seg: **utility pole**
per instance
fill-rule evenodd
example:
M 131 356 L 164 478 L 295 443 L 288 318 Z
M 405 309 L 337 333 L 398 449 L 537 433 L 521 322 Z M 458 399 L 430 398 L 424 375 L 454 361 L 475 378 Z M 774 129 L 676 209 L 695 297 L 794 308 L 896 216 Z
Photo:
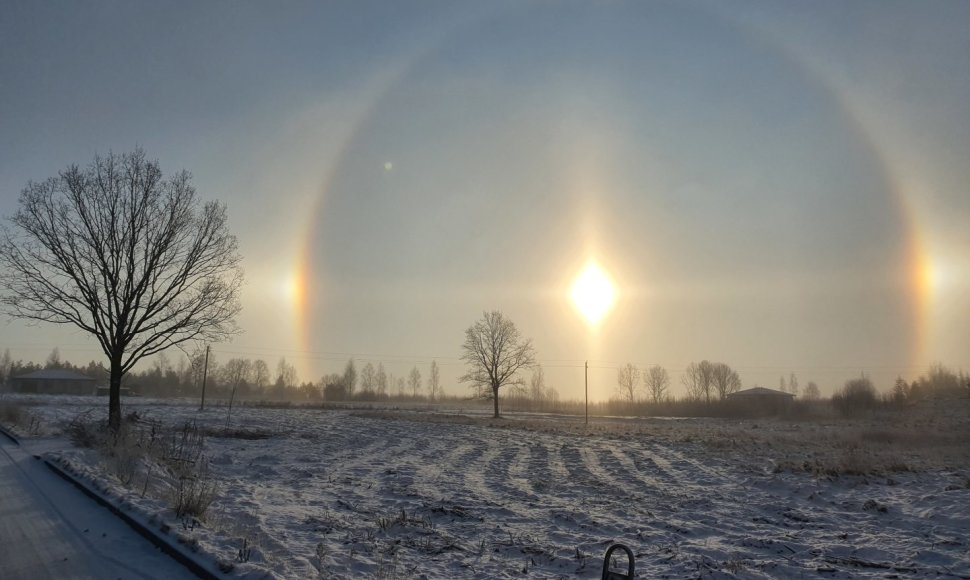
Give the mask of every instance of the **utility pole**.
M 588 425 L 588 359 L 585 363 L 585 424 Z
M 200 411 L 204 410 L 205 396 L 206 385 L 207 377 L 207 372 L 209 353 L 210 348 L 209 345 L 206 345 L 203 374 L 202 389 L 201 402 Z

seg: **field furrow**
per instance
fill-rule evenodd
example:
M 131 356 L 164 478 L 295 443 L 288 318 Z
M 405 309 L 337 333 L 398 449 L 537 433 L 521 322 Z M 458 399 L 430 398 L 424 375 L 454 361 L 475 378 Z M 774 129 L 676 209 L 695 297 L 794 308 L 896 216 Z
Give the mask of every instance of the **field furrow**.
M 611 541 L 623 542 L 636 550 L 640 577 L 731 577 L 760 578 L 814 576 L 821 570 L 833 577 L 970 575 L 970 488 L 965 468 L 944 472 L 904 472 L 884 477 L 825 478 L 808 472 L 765 470 L 766 457 L 740 449 L 640 436 L 637 429 L 620 424 L 614 437 L 607 429 L 595 434 L 577 432 L 574 422 L 557 431 L 555 419 L 542 419 L 541 429 L 496 427 L 488 419 L 460 424 L 417 413 L 389 417 L 300 409 L 285 410 L 242 408 L 233 414 L 233 433 L 207 438 L 206 449 L 220 492 L 205 527 L 189 531 L 200 536 L 200 545 L 231 560 L 244 540 L 257 551 L 251 562 L 238 564 L 240 570 L 267 570 L 282 577 L 426 577 L 430 578 L 599 577 L 600 558 Z M 188 421 L 210 426 L 216 435 L 226 419 L 223 411 L 145 403 L 139 410 L 144 417 L 164 416 L 171 425 Z M 90 407 L 39 406 L 54 421 L 67 422 Z M 682 427 L 665 422 L 663 429 Z

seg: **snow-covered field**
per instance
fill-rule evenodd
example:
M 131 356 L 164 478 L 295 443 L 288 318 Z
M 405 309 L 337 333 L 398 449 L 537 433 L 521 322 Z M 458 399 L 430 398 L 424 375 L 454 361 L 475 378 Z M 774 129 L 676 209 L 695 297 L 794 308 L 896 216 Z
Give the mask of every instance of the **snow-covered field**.
M 190 530 L 203 549 L 226 561 L 236 561 L 234 573 L 257 577 L 263 570 L 282 577 L 485 578 L 518 577 L 600 577 L 603 553 L 612 542 L 623 542 L 636 552 L 637 577 L 804 577 L 970 576 L 970 474 L 966 453 L 968 405 L 961 403 L 942 426 L 932 415 L 901 426 L 718 420 L 596 420 L 588 430 L 576 418 L 512 417 L 501 421 L 428 412 L 370 412 L 242 408 L 233 410 L 232 427 L 259 438 L 209 437 L 205 444 L 220 491 L 205 525 Z M 173 425 L 190 419 L 219 429 L 225 422 L 225 407 L 198 412 L 196 405 L 131 400 L 128 409 Z M 102 414 L 105 400 L 49 397 L 31 409 L 50 431 L 92 406 Z M 161 503 L 140 497 L 140 480 L 135 479 L 129 500 L 144 510 L 171 518 Z M 96 467 L 92 452 L 64 451 L 65 458 Z M 252 549 L 248 562 L 237 561 L 243 538 Z M 833 475 L 835 468 L 869 475 Z

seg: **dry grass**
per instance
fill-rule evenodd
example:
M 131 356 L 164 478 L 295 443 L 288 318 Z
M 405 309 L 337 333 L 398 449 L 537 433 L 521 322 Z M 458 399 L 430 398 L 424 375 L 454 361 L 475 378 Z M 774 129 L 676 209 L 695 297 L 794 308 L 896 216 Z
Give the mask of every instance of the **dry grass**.
M 207 461 L 203 459 L 196 467 L 191 475 L 185 475 L 179 478 L 175 493 L 173 497 L 173 507 L 177 516 L 181 518 L 188 517 L 196 518 L 204 521 L 208 509 L 218 495 L 218 487 L 210 475 Z
M 103 422 L 89 420 L 86 415 L 75 416 L 66 429 L 69 438 L 76 446 L 96 449 L 107 474 L 112 474 L 124 487 L 138 487 L 143 495 L 149 494 L 169 499 L 177 517 L 204 520 L 208 509 L 217 496 L 218 488 L 210 474 L 205 453 L 205 431 L 193 423 L 186 423 L 178 428 L 165 427 L 160 421 L 148 420 L 133 414 L 125 418 L 117 432 L 107 430 Z
M 257 429 L 233 428 L 229 429 L 213 427 L 205 427 L 204 434 L 209 437 L 218 438 L 250 440 L 262 440 L 272 438 L 278 434 L 269 431 Z
M 842 452 L 835 452 L 822 456 L 817 456 L 810 459 L 794 460 L 783 460 L 776 463 L 774 472 L 778 473 L 786 471 L 809 473 L 817 477 L 862 476 L 884 476 L 894 473 L 918 471 L 919 469 L 892 456 L 881 456 L 864 449 L 850 449 Z
M 947 401 L 930 401 L 912 408 L 876 414 L 864 419 L 833 421 L 817 425 L 813 423 L 788 425 L 774 442 L 779 459 L 778 465 L 796 471 L 806 471 L 823 475 L 876 475 L 912 471 L 962 470 L 970 468 L 970 450 L 965 443 L 970 437 L 970 400 L 955 399 Z
M 910 408 L 884 411 L 864 418 L 846 418 L 816 415 L 798 418 L 736 419 L 615 419 L 596 417 L 586 426 L 581 417 L 569 416 L 560 417 L 510 416 L 498 419 L 480 416 L 443 413 L 419 413 L 403 411 L 359 411 L 356 415 L 375 419 L 416 421 L 583 436 L 597 436 L 620 439 L 650 439 L 672 444 L 690 444 L 719 454 L 730 453 L 739 456 L 751 465 L 763 465 L 770 460 L 776 472 L 786 471 L 805 472 L 826 477 L 846 475 L 882 475 L 901 472 L 970 469 L 970 446 L 965 445 L 970 438 L 970 400 L 954 399 L 941 401 L 928 401 Z
M 41 431 L 41 422 L 39 417 L 25 409 L 23 405 L 15 402 L 0 400 L 0 423 L 19 434 L 32 435 L 38 435 Z
M 7 401 L 0 401 L 0 423 L 11 426 L 16 426 L 21 422 L 25 414 L 23 408 L 18 404 Z

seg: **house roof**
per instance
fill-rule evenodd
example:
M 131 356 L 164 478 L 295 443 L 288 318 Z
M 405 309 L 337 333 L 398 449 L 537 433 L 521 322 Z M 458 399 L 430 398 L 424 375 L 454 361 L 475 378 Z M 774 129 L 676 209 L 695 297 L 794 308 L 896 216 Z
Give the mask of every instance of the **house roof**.
M 794 394 L 763 387 L 755 387 L 731 393 L 726 396 L 730 398 L 737 397 L 789 397 L 794 398 Z
M 94 381 L 95 379 L 82 374 L 67 370 L 55 369 L 45 369 L 14 377 L 15 379 L 36 380 L 80 381 Z

